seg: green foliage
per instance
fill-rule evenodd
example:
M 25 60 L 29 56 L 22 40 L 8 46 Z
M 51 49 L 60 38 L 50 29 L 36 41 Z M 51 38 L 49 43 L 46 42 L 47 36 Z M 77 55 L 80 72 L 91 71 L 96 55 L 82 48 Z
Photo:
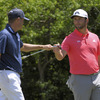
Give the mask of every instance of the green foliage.
M 95 33 L 99 36 L 100 28 L 100 0 L 15 0 L 1 0 L 0 3 L 0 26 L 1 24 L 0 30 L 2 30 L 5 26 L 7 22 L 7 12 L 14 8 L 19 8 L 23 10 L 25 14 L 25 16 L 32 20 L 28 22 L 26 21 L 25 20 L 23 28 L 19 33 L 23 42 L 31 43 L 36 44 L 48 44 L 61 43 L 65 37 L 67 35 L 71 33 L 74 29 L 74 27 L 72 21 L 70 17 L 72 15 L 73 11 L 79 8 L 81 8 L 87 11 L 89 15 L 89 22 L 88 26 L 89 30 Z M 23 91 L 25 96 L 26 100 L 74 100 L 71 92 L 65 84 L 70 74 L 69 71 L 69 66 L 68 57 L 61 61 L 60 62 L 56 60 L 52 51 L 46 51 L 44 52 L 36 55 L 23 60 L 23 72 L 21 75 Z M 29 52 L 31 53 L 22 53 L 22 55 L 26 55 L 34 52 Z

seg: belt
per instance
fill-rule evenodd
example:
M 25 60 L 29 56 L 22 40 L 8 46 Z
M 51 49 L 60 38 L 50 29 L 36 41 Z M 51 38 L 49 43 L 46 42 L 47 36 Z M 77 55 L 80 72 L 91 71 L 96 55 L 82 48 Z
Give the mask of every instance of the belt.
M 100 71 L 96 72 L 98 73 L 89 74 L 91 75 L 95 75 L 99 73 Z
M 3 68 L 5 69 L 0 68 L 0 70 L 11 70 L 8 68 Z
M 4 70 L 8 70 L 13 71 L 11 69 L 7 68 L 1 69 L 0 67 L 0 71 Z M 15 72 L 19 74 L 21 73 L 19 72 Z

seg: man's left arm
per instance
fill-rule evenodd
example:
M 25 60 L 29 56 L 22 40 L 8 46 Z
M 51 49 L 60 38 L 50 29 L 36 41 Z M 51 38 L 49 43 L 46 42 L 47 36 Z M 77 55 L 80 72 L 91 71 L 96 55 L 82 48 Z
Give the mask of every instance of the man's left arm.
M 21 51 L 26 52 L 30 52 L 31 51 L 44 49 L 45 50 L 50 50 L 54 47 L 50 44 L 44 45 L 37 45 L 33 44 L 23 43 L 23 46 L 21 47 Z

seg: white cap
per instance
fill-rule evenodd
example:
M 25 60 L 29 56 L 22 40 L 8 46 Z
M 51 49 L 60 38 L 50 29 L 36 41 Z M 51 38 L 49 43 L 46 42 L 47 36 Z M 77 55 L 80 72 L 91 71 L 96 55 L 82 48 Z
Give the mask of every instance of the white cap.
M 82 9 L 76 9 L 78 10 L 74 11 L 73 15 L 70 17 L 72 18 L 76 16 L 83 17 L 88 19 L 88 15 L 86 11 Z

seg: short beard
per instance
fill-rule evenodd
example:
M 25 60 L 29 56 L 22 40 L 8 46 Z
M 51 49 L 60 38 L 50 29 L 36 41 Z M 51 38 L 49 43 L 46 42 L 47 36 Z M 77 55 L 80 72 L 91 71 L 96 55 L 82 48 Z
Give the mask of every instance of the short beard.
M 77 29 L 84 29 L 82 28 L 86 27 L 86 19 L 85 22 L 82 26 L 77 27 L 77 26 L 74 27 Z
M 75 26 L 76 29 L 82 29 L 87 25 L 84 25 L 79 27 Z

